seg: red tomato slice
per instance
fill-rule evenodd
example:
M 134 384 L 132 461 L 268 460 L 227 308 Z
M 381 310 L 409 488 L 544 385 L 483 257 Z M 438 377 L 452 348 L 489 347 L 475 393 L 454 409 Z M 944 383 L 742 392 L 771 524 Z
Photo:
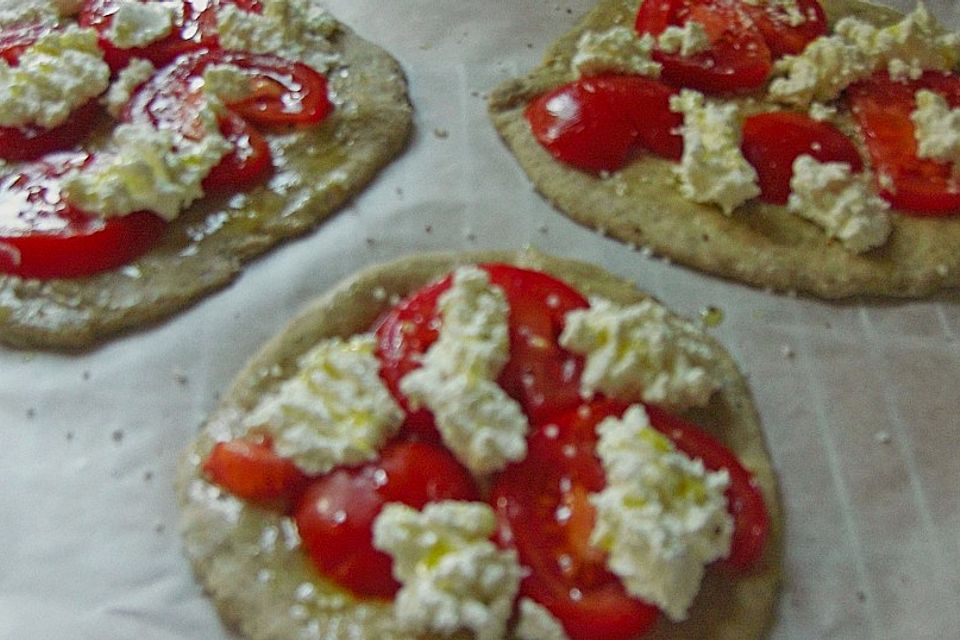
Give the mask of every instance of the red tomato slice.
M 498 513 L 501 543 L 516 548 L 523 564 L 533 571 L 521 584 L 522 593 L 540 602 L 559 618 L 573 640 L 601 637 L 616 640 L 633 638 L 653 624 L 657 609 L 626 594 L 618 578 L 606 570 L 604 554 L 588 544 L 596 516 L 587 496 L 603 489 L 605 482 L 602 466 L 595 454 L 597 439 L 595 427 L 604 417 L 621 415 L 628 404 L 600 399 L 557 413 L 538 422 L 529 440 L 529 454 L 525 460 L 507 468 L 494 485 L 491 501 Z M 763 499 L 750 474 L 727 448 L 696 427 L 655 407 L 647 407 L 652 426 L 668 436 L 683 453 L 702 460 L 707 470 L 727 469 L 731 482 L 726 495 L 734 522 L 731 555 L 720 564 L 739 569 L 750 569 L 762 555 L 769 524 Z
M 960 76 L 938 72 L 927 72 L 919 80 L 903 82 L 890 80 L 883 72 L 848 89 L 847 97 L 864 138 L 876 174 L 888 176 L 892 182 L 893 189 L 878 182 L 880 193 L 891 205 L 905 213 L 924 216 L 954 215 L 960 212 L 960 187 L 948 163 L 918 157 L 914 128 L 910 115 L 915 107 L 915 92 L 921 88 L 940 93 L 953 109 L 960 106 Z
M 637 76 L 608 75 L 581 79 L 555 89 L 539 97 L 528 105 L 525 115 L 537 140 L 560 161 L 588 171 L 614 171 L 624 166 L 636 151 L 643 149 L 673 160 L 680 160 L 684 143 L 675 130 L 682 124 L 682 115 L 670 111 L 669 98 L 677 91 L 657 81 Z
M 535 427 L 529 441 L 528 458 L 507 468 L 495 483 L 491 497 L 500 521 L 499 539 L 503 545 L 516 547 L 522 564 L 530 568 L 532 573 L 521 582 L 521 594 L 539 602 L 561 621 L 567 634 L 574 640 L 625 640 L 636 637 L 651 627 L 658 617 L 658 608 L 628 595 L 618 577 L 606 570 L 604 553 L 589 546 L 588 541 L 594 525 L 595 512 L 587 496 L 602 489 L 605 482 L 601 465 L 594 453 L 596 443 L 595 424 L 605 415 L 622 409 L 622 405 L 595 403 L 593 413 L 581 414 L 577 409 L 561 411 Z
M 291 506 L 301 493 L 310 479 L 292 461 L 276 454 L 273 450 L 271 439 L 266 436 L 245 438 L 217 443 L 204 463 L 202 469 L 205 475 L 214 483 L 240 499 L 263 503 L 278 503 Z
M 784 5 L 768 4 L 763 3 L 756 5 L 741 1 L 742 9 L 746 11 L 762 35 L 772 54 L 775 59 L 788 54 L 800 54 L 809 42 L 827 33 L 827 22 L 825 13 L 817 0 L 796 0 L 797 13 L 804 18 L 799 24 L 791 24 L 796 18 Z
M 775 204 L 785 204 L 789 196 L 793 162 L 799 155 L 808 154 L 821 162 L 842 162 L 850 164 L 854 172 L 862 171 L 862 161 L 855 145 L 841 132 L 829 123 L 816 121 L 803 114 L 788 112 L 768 112 L 747 117 L 743 127 L 742 150 L 746 158 L 757 171 L 762 199 Z
M 19 167 L 17 172 L 0 178 L 0 272 L 31 278 L 69 278 L 87 276 L 124 265 L 144 253 L 160 238 L 166 225 L 163 220 L 145 211 L 108 219 L 87 214 L 63 202 L 60 192 L 60 178 L 69 171 L 81 168 L 92 159 L 86 153 L 70 153 L 51 156 L 42 161 Z
M 461 500 L 477 500 L 479 495 L 472 477 L 446 450 L 426 443 L 406 442 L 390 445 L 384 450 L 380 461 L 353 468 L 340 468 L 323 476 L 310 485 L 296 509 L 294 516 L 304 546 L 313 563 L 324 575 L 361 596 L 389 598 L 395 594 L 400 585 L 392 578 L 392 560 L 388 555 L 374 548 L 372 542 L 372 523 L 386 503 L 399 502 L 421 510 L 428 502 L 448 499 Z
M 640 5 L 635 24 L 638 33 L 659 36 L 669 25 L 681 26 L 691 19 L 704 26 L 711 44 L 709 49 L 698 54 L 687 56 L 655 50 L 652 57 L 663 65 L 661 79 L 673 85 L 697 89 L 706 93 L 724 93 L 757 89 L 765 83 L 772 67 L 771 52 L 758 29 L 736 0 L 647 0 Z
M 96 126 L 100 120 L 102 112 L 96 100 L 92 100 L 74 111 L 65 123 L 50 129 L 34 125 L 19 127 L 0 127 L 0 159 L 11 161 L 22 161 L 35 160 L 48 153 L 69 149 L 87 136 Z M 0 57 L 7 63 L 14 66 L 18 63 L 21 54 L 41 36 L 52 31 L 52 27 L 40 25 L 27 25 L 4 29 L 0 34 Z
M 511 356 L 497 381 L 519 403 L 530 418 L 579 402 L 579 379 L 583 360 L 562 349 L 557 343 L 566 311 L 587 306 L 587 301 L 565 283 L 543 273 L 501 264 L 480 265 L 490 274 L 491 282 L 503 288 L 511 308 L 509 322 Z M 419 365 L 419 358 L 437 338 L 439 327 L 436 305 L 438 296 L 449 287 L 451 280 L 450 276 L 422 289 L 400 303 L 379 321 L 376 330 L 382 378 L 393 395 L 405 410 L 409 407 L 399 388 L 400 380 Z M 429 441 L 439 441 L 431 413 L 423 409 L 409 413 L 404 426 L 405 432 Z

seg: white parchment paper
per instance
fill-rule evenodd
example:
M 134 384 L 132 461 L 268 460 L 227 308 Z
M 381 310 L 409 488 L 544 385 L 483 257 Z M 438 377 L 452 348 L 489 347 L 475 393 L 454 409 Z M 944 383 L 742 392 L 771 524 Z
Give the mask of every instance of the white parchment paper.
M 172 479 L 176 457 L 244 361 L 302 305 L 360 267 L 420 250 L 537 247 L 552 253 L 592 261 L 634 281 L 680 312 L 693 317 L 710 305 L 722 308 L 726 319 L 714 331 L 748 373 L 780 478 L 787 519 L 785 581 L 773 639 L 957 639 L 960 617 L 960 295 L 952 292 L 928 301 L 830 303 L 772 295 L 650 259 L 565 220 L 539 198 L 487 122 L 484 97 L 495 84 L 534 66 L 545 46 L 569 28 L 592 3 L 587 0 L 329 0 L 330 9 L 359 32 L 393 52 L 408 73 L 418 128 L 407 151 L 346 209 L 315 232 L 253 263 L 235 284 L 158 327 L 115 340 L 84 355 L 67 356 L 0 350 L 0 640 L 229 639 L 181 555 Z M 960 6 L 946 0 L 929 6 L 954 27 L 960 27 Z

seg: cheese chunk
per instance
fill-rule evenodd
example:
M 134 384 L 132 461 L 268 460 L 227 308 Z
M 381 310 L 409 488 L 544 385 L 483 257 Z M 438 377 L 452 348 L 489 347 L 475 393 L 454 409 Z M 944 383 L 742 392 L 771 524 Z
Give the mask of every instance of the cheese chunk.
M 614 27 L 604 32 L 588 31 L 582 34 L 578 42 L 576 51 L 571 61 L 571 66 L 575 74 L 579 77 L 593 76 L 608 73 L 635 74 L 654 78 L 659 77 L 662 65 L 652 60 L 651 55 L 655 42 L 649 33 L 639 37 L 635 30 L 625 27 Z
M 936 93 L 926 90 L 918 90 L 916 94 L 916 107 L 910 117 L 915 126 L 915 136 L 918 145 L 917 150 L 918 157 L 932 159 L 953 164 L 955 170 L 960 164 L 960 108 L 951 109 L 945 99 Z
M 519 605 L 519 620 L 515 629 L 514 634 L 518 640 L 569 640 L 561 623 L 546 608 L 529 598 L 521 598 Z
M 478 502 L 443 501 L 428 504 L 421 512 L 398 503 L 387 504 L 373 523 L 373 545 L 393 557 L 393 576 L 403 584 L 395 599 L 394 610 L 400 629 L 415 634 L 437 634 L 447 637 L 461 630 L 471 631 L 475 640 L 503 640 L 519 585 L 521 570 L 515 550 L 501 550 L 489 540 L 496 527 L 496 518 L 491 506 Z
M 110 71 L 97 44 L 97 32 L 72 25 L 65 29 L 44 34 L 33 44 L 25 49 L 15 67 L 0 59 L 0 126 L 15 127 L 30 125 L 52 128 L 64 123 L 73 110 L 85 104 L 105 91 L 109 84 Z
M 237 65 L 215 63 L 207 66 L 203 71 L 204 92 L 215 96 L 225 103 L 236 102 L 248 98 L 253 92 L 250 75 Z
M 874 194 L 867 174 L 854 175 L 849 164 L 833 162 L 821 163 L 808 155 L 801 155 L 794 161 L 792 177 L 790 182 L 791 190 L 787 205 L 789 210 L 811 221 L 824 229 L 828 236 L 840 240 L 845 248 L 856 253 L 861 253 L 884 244 L 891 231 L 888 203 Z
M 797 27 L 803 24 L 809 19 L 816 19 L 816 14 L 811 10 L 811 16 L 806 16 L 800 8 L 797 0 L 742 0 L 748 4 L 759 7 L 766 7 L 775 10 L 785 23 L 792 27 Z
M 699 588 L 705 565 L 729 554 L 733 525 L 724 493 L 729 483 L 727 471 L 707 472 L 701 460 L 693 460 L 677 450 L 669 439 L 652 428 L 641 405 L 633 405 L 621 419 L 609 417 L 598 423 L 599 441 L 597 451 L 605 471 L 607 486 L 590 498 L 597 511 L 597 520 L 590 539 L 591 544 L 608 553 L 607 567 L 620 577 L 629 593 L 658 606 L 674 621 L 683 620 Z
M 97 153 L 92 164 L 65 176 L 63 183 L 65 198 L 72 204 L 87 212 L 107 217 L 119 216 L 138 211 L 150 211 L 167 220 L 172 220 L 184 209 L 203 196 L 202 181 L 233 147 L 217 130 L 212 107 L 207 106 L 204 117 L 207 134 L 199 140 L 188 140 L 172 130 L 159 130 L 148 124 L 121 124 L 114 129 L 108 150 Z
M 379 363 L 374 354 L 375 340 L 371 334 L 362 334 L 348 339 L 334 338 L 321 342 L 301 357 L 297 374 L 283 383 L 275 393 L 265 398 L 244 421 L 247 427 L 264 427 L 274 435 L 274 449 L 279 455 L 290 458 L 308 474 L 324 473 L 338 465 L 354 465 L 377 458 L 379 449 L 397 432 L 404 418 L 403 413 L 379 378 Z
M 710 48 L 710 42 L 703 24 L 693 20 L 689 20 L 682 26 L 669 25 L 657 38 L 657 43 L 660 50 L 673 54 L 679 53 L 683 57 L 693 56 Z
M 229 50 L 249 51 L 255 53 L 267 53 L 307 64 L 320 73 L 325 73 L 338 61 L 339 57 L 330 41 L 340 28 L 337 21 L 314 0 L 263 0 L 261 14 L 244 11 L 232 4 L 221 5 L 218 9 L 219 39 L 222 47 Z
M 601 298 L 593 298 L 590 308 L 571 311 L 565 315 L 565 326 L 560 338 L 560 344 L 572 352 L 584 355 L 587 360 L 581 377 L 584 394 L 591 395 L 598 391 L 612 397 L 628 401 L 642 401 L 679 409 L 706 404 L 720 384 L 711 373 L 710 364 L 717 356 L 715 348 L 689 323 L 674 317 L 662 306 L 649 299 L 627 307 L 621 307 Z
M 508 462 L 522 459 L 526 454 L 526 436 L 529 426 L 520 406 L 495 381 L 509 356 L 508 305 L 503 290 L 490 284 L 488 273 L 473 266 L 455 270 L 451 287 L 437 298 L 442 323 L 438 338 L 423 356 L 422 366 L 402 378 L 400 387 L 414 409 L 424 405 L 431 410 L 444 443 L 464 465 L 476 474 L 485 474 L 504 468 Z
M 109 89 L 103 100 L 109 113 L 115 117 L 119 118 L 121 112 L 130 99 L 132 94 L 140 85 L 144 83 L 155 73 L 156 69 L 147 59 L 135 58 L 118 74 L 116 81 L 111 84 Z
M 119 5 L 105 34 L 108 39 L 116 46 L 122 49 L 144 47 L 169 35 L 173 30 L 175 11 L 175 5 L 168 2 L 157 2 L 143 3 L 136 0 L 122 0 Z
M 836 99 L 848 85 L 871 76 L 874 64 L 858 46 L 837 35 L 820 37 L 809 43 L 802 53 L 797 55 L 786 55 L 775 63 L 773 69 L 774 78 L 769 85 L 769 97 L 776 101 L 803 107 L 815 101 L 824 102 Z
M 680 180 L 680 188 L 683 196 L 695 202 L 717 204 L 727 215 L 744 202 L 760 194 L 756 172 L 740 151 L 740 128 L 738 107 L 732 103 L 722 105 L 712 102 L 705 102 L 703 94 L 685 89 L 670 99 L 671 111 L 684 114 L 684 123 L 682 129 L 684 148 L 680 164 L 675 171 Z

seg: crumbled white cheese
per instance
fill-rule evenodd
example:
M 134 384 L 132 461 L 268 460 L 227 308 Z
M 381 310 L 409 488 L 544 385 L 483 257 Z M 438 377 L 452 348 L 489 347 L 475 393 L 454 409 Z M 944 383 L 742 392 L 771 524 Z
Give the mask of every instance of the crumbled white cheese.
M 820 37 L 810 42 L 801 54 L 784 56 L 774 64 L 773 71 L 774 78 L 769 85 L 769 95 L 773 100 L 804 107 L 814 101 L 830 101 L 838 97 L 847 86 L 870 76 L 873 70 L 872 63 L 860 48 L 837 35 Z
M 410 633 L 449 636 L 460 630 L 470 631 L 477 640 L 500 640 L 505 637 L 506 625 L 511 615 L 521 576 L 521 570 L 515 550 L 501 550 L 489 540 L 496 527 L 496 518 L 491 506 L 478 502 L 443 501 L 428 504 L 421 512 L 398 503 L 387 504 L 373 523 L 373 546 L 393 556 L 393 576 L 403 585 L 394 600 L 394 611 L 400 628 Z
M 352 465 L 375 459 L 379 450 L 398 430 L 404 418 L 403 413 L 379 378 L 379 363 L 374 354 L 375 340 L 371 334 L 360 334 L 349 339 L 333 338 L 322 341 L 301 357 L 297 373 L 282 384 L 276 392 L 266 397 L 243 421 L 247 427 L 264 427 L 274 435 L 274 448 L 278 454 L 290 458 L 302 469 L 310 474 L 324 473 L 339 465 Z
M 669 25 L 657 38 L 657 43 L 660 50 L 673 54 L 679 53 L 683 58 L 695 55 L 709 49 L 711 44 L 703 24 L 694 20 L 689 20 L 682 26 Z
M 651 53 L 655 44 L 653 37 L 648 34 L 640 36 L 632 29 L 624 27 L 614 27 L 604 32 L 588 31 L 582 34 L 578 42 L 576 51 L 571 61 L 571 67 L 577 77 L 588 77 L 610 72 L 614 73 L 633 74 L 651 77 L 659 77 L 662 65 L 652 60 Z
M 218 63 L 209 65 L 203 71 L 204 91 L 217 97 L 226 104 L 242 100 L 252 95 L 251 75 L 236 65 Z
M 837 22 L 833 35 L 820 37 L 811 42 L 801 54 L 794 56 L 788 55 L 775 63 L 769 93 L 772 99 L 785 103 L 803 106 L 814 100 L 827 101 L 837 98 L 848 85 L 868 77 L 876 70 L 886 69 L 894 79 L 918 78 L 924 70 L 946 70 L 954 68 L 960 61 L 960 35 L 944 32 L 921 2 L 916 9 L 897 23 L 884 27 L 877 27 L 851 15 Z
M 134 91 L 154 74 L 156 70 L 152 63 L 145 59 L 135 57 L 118 75 L 117 79 L 111 85 L 103 101 L 109 113 L 116 118 L 130 99 Z
M 64 123 L 72 111 L 104 92 L 109 84 L 110 71 L 103 59 L 103 54 L 97 43 L 97 32 L 72 25 L 65 29 L 44 34 L 23 52 L 16 66 L 11 66 L 0 58 L 0 126 L 15 127 L 33 124 L 49 129 Z
M 719 385 L 710 366 L 717 356 L 716 349 L 701 332 L 688 322 L 671 315 L 663 306 L 649 299 L 623 308 L 603 298 L 592 298 L 590 308 L 570 311 L 565 316 L 565 324 L 559 343 L 572 352 L 585 355 L 586 361 L 581 378 L 584 393 L 588 395 L 598 391 L 615 398 L 630 401 L 642 401 L 678 409 L 705 405 Z
M 885 27 L 876 27 L 853 16 L 848 16 L 838 21 L 834 31 L 861 50 L 873 62 L 872 69 L 880 69 L 886 66 L 894 78 L 917 77 L 924 70 L 952 70 L 960 61 L 960 34 L 945 32 L 920 1 L 915 10 L 896 23 Z
M 58 23 L 61 16 L 66 14 L 60 12 L 55 4 L 49 0 L 0 0 L 0 27 L 38 24 L 49 25 L 54 25 Z
M 559 620 L 552 615 L 545 607 L 528 598 L 522 598 L 519 603 L 519 620 L 514 631 L 517 640 L 569 640 Z
M 829 121 L 837 115 L 837 108 L 834 106 L 825 104 L 818 102 L 814 102 L 809 106 L 808 114 L 810 118 L 818 122 Z
M 339 57 L 330 41 L 339 29 L 337 21 L 314 0 L 263 0 L 261 14 L 244 11 L 232 4 L 224 4 L 217 8 L 220 45 L 225 49 L 247 51 L 255 53 L 269 53 L 285 58 L 302 62 L 323 73 L 335 65 Z
M 733 525 L 724 493 L 730 480 L 726 471 L 708 472 L 700 460 L 693 460 L 677 450 L 669 439 L 652 428 L 643 407 L 635 404 L 627 410 L 622 419 L 608 417 L 599 423 L 597 452 L 605 470 L 607 485 L 601 492 L 591 496 L 597 519 L 590 540 L 591 544 L 608 553 L 607 567 L 620 577 L 629 593 L 658 606 L 674 621 L 683 620 L 699 588 L 705 565 L 729 554 Z
M 915 137 L 917 141 L 917 156 L 923 158 L 928 158 L 952 164 L 955 168 L 960 166 L 960 108 L 951 109 L 945 99 L 936 93 L 926 90 L 920 90 L 915 93 L 916 107 L 910 116 L 915 128 Z
M 798 27 L 807 21 L 808 17 L 804 15 L 798 3 L 798 0 L 743 0 L 748 4 L 760 7 L 766 7 L 774 10 L 781 16 L 786 19 L 783 21 L 791 27 Z
M 438 338 L 423 356 L 422 366 L 402 378 L 400 387 L 414 409 L 424 405 L 431 410 L 444 443 L 464 465 L 478 475 L 502 469 L 510 461 L 522 459 L 526 454 L 525 436 L 529 426 L 520 406 L 495 381 L 509 356 L 508 303 L 501 288 L 490 285 L 488 273 L 473 266 L 455 270 L 451 287 L 438 297 L 438 307 L 442 321 Z
M 220 133 L 214 121 L 206 123 L 207 135 L 197 140 L 188 140 L 172 130 L 159 130 L 147 124 L 120 124 L 113 132 L 108 149 L 97 153 L 92 164 L 65 176 L 63 184 L 65 199 L 82 210 L 107 217 L 118 216 L 138 211 L 150 211 L 168 220 L 174 219 L 182 210 L 204 195 L 201 182 L 233 147 Z
M 116 46 L 122 49 L 144 47 L 169 35 L 173 29 L 175 13 L 175 9 L 172 4 L 165 2 L 156 2 L 144 3 L 137 0 L 123 0 L 112 17 L 111 23 L 104 35 Z
M 679 178 L 681 192 L 684 197 L 696 202 L 718 204 L 727 215 L 744 202 L 760 194 L 756 171 L 744 157 L 740 148 L 740 133 L 739 110 L 735 103 L 720 104 L 705 101 L 702 93 L 685 89 L 670 99 L 670 110 L 684 115 L 682 130 L 684 146 L 681 164 L 674 169 Z
M 888 203 L 873 193 L 867 174 L 854 175 L 849 164 L 836 162 L 821 163 L 808 155 L 801 155 L 794 161 L 792 178 L 790 182 L 791 192 L 788 201 L 788 209 L 823 228 L 829 237 L 838 238 L 845 248 L 856 253 L 864 252 L 885 243 L 891 229 Z

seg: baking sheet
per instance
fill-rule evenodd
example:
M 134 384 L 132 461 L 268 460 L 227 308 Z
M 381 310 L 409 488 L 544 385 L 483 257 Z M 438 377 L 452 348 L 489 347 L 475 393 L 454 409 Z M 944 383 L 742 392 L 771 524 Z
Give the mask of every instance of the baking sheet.
M 332 0 L 328 4 L 338 17 L 394 53 L 408 73 L 418 128 L 407 151 L 343 212 L 313 233 L 252 264 L 232 286 L 163 324 L 113 341 L 89 353 L 65 356 L 0 349 L 0 640 L 229 639 L 181 555 L 172 482 L 176 456 L 246 359 L 307 301 L 362 266 L 423 250 L 536 247 L 555 254 L 592 261 L 631 279 L 681 313 L 694 317 L 710 305 L 724 310 L 724 321 L 714 331 L 749 375 L 780 479 L 787 516 L 785 582 L 772 639 L 955 639 L 960 622 L 960 295 L 952 292 L 927 301 L 830 303 L 773 295 L 709 277 L 647 257 L 563 219 L 539 198 L 486 121 L 484 96 L 495 84 L 534 66 L 546 44 L 568 29 L 592 3 L 585 0 L 513 0 L 509 2 Z M 929 3 L 933 12 L 960 28 L 960 7 L 950 2 Z

